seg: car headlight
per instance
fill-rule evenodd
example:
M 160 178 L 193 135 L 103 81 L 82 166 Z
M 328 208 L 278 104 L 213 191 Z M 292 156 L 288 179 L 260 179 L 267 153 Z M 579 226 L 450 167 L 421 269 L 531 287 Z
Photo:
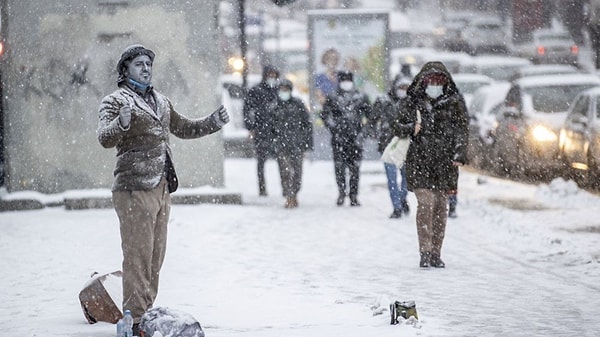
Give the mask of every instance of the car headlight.
M 553 142 L 557 141 L 558 137 L 556 133 L 551 129 L 545 126 L 541 125 L 536 125 L 532 130 L 532 135 L 534 140 L 540 142 Z

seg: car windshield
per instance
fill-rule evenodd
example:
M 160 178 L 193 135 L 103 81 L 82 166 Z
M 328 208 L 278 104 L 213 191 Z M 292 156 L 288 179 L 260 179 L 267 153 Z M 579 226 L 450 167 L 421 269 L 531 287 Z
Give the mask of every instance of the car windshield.
M 589 84 L 580 84 L 582 85 L 545 86 L 533 87 L 525 89 L 526 93 L 531 96 L 533 107 L 536 112 L 551 113 L 567 111 L 570 104 L 578 94 L 586 89 L 593 87 L 595 85 Z
M 487 76 L 497 80 L 507 81 L 511 79 L 515 74 L 520 66 L 521 65 L 499 65 L 497 66 L 482 67 L 480 70 L 480 73 Z
M 488 82 L 456 82 L 456 85 L 461 93 L 464 94 L 471 94 L 475 92 L 476 90 L 482 86 L 489 84 Z
M 568 35 L 556 33 L 557 34 L 548 34 L 540 35 L 538 38 L 539 42 L 544 43 L 544 42 L 553 41 L 562 41 L 569 42 L 572 40 L 571 39 Z

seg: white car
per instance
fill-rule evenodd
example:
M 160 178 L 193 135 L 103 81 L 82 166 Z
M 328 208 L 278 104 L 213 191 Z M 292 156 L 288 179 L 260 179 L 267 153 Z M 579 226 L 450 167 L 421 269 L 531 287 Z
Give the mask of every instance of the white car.
M 561 128 L 559 136 L 559 149 L 561 158 L 566 167 L 566 175 L 570 178 L 572 177 L 582 185 L 586 187 L 598 188 L 600 184 L 600 87 L 596 87 L 585 91 L 578 96 L 574 101 Z
M 505 29 L 505 25 L 500 18 L 489 16 L 481 16 L 471 20 L 467 27 L 463 31 L 462 36 L 469 46 L 473 54 L 476 55 L 484 53 L 496 53 L 507 54 L 510 49 L 508 46 L 509 41 Z
M 465 100 L 467 107 L 469 106 L 472 100 L 473 95 L 475 91 L 484 86 L 494 83 L 494 79 L 484 75 L 480 74 L 459 73 L 455 74 L 452 74 L 452 78 Z
M 566 74 L 562 75 L 531 76 L 514 80 L 502 106 L 495 134 L 495 141 L 494 146 L 495 156 L 502 171 L 520 176 L 527 176 L 542 179 L 552 178 L 563 166 L 559 158 L 559 131 L 566 117 L 570 105 L 578 94 L 589 88 L 600 86 L 600 78 L 594 75 L 586 74 Z
M 519 69 L 525 66 L 529 66 L 533 63 L 526 58 L 487 55 L 477 56 L 473 57 L 470 63 L 462 65 L 460 72 L 477 73 L 485 75 L 499 81 L 509 81 L 514 79 Z
M 486 86 L 481 87 L 474 93 L 470 104 L 468 107 L 470 117 L 469 132 L 470 135 L 468 156 L 470 164 L 474 166 L 486 169 L 490 168 L 493 161 L 493 146 L 495 139 L 495 130 L 498 124 L 497 119 L 497 115 L 504 100 L 512 84 L 506 81 L 498 81 Z
M 560 74 L 569 74 L 578 73 L 581 71 L 573 65 L 561 64 L 535 64 L 522 67 L 518 69 L 515 75 L 516 78 L 531 76 L 547 75 Z

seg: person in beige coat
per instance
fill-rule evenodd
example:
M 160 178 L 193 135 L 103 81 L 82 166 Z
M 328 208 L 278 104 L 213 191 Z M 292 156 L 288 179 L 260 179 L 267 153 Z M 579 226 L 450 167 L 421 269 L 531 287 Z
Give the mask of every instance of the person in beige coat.
M 169 133 L 184 139 L 198 138 L 218 131 L 230 120 L 227 111 L 222 106 L 205 118 L 192 120 L 179 114 L 169 99 L 154 89 L 151 83 L 154 52 L 141 45 L 131 45 L 124 50 L 117 65 L 119 77 L 117 83 L 119 89 L 102 99 L 99 109 L 99 125 L 96 136 L 104 148 L 116 148 L 117 159 L 112 189 L 114 206 L 120 222 L 121 243 L 123 255 L 123 312 L 129 308 L 134 318 L 134 333 L 139 333 L 139 323 L 143 312 L 152 307 L 158 291 L 159 274 L 165 255 L 167 236 L 167 226 L 170 210 L 170 194 L 177 189 L 178 183 L 169 143 Z

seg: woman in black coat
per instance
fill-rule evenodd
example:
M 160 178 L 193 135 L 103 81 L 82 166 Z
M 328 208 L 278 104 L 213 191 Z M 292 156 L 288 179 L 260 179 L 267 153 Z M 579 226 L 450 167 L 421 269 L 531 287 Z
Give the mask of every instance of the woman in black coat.
M 303 102 L 298 98 L 291 96 L 293 85 L 291 81 L 284 79 L 279 83 L 277 105 L 273 115 L 273 122 L 274 134 L 273 145 L 275 150 L 280 173 L 283 195 L 286 199 L 285 208 L 294 208 L 298 206 L 297 195 L 301 187 L 302 179 L 302 171 L 304 152 L 308 151 L 313 149 L 313 131 L 309 113 Z
M 457 190 L 459 167 L 466 163 L 466 150 L 468 139 L 468 122 L 467 111 L 463 97 L 458 90 L 449 72 L 441 62 L 430 62 L 424 65 L 407 90 L 407 99 L 401 108 L 399 116 L 393 124 L 394 133 L 399 136 L 410 136 L 412 141 L 408 151 L 405 163 L 408 189 L 416 194 L 418 203 L 416 219 L 421 259 L 420 266 L 426 268 L 431 266 L 441 268 L 446 267 L 440 256 L 444 237 L 447 218 L 448 192 Z

